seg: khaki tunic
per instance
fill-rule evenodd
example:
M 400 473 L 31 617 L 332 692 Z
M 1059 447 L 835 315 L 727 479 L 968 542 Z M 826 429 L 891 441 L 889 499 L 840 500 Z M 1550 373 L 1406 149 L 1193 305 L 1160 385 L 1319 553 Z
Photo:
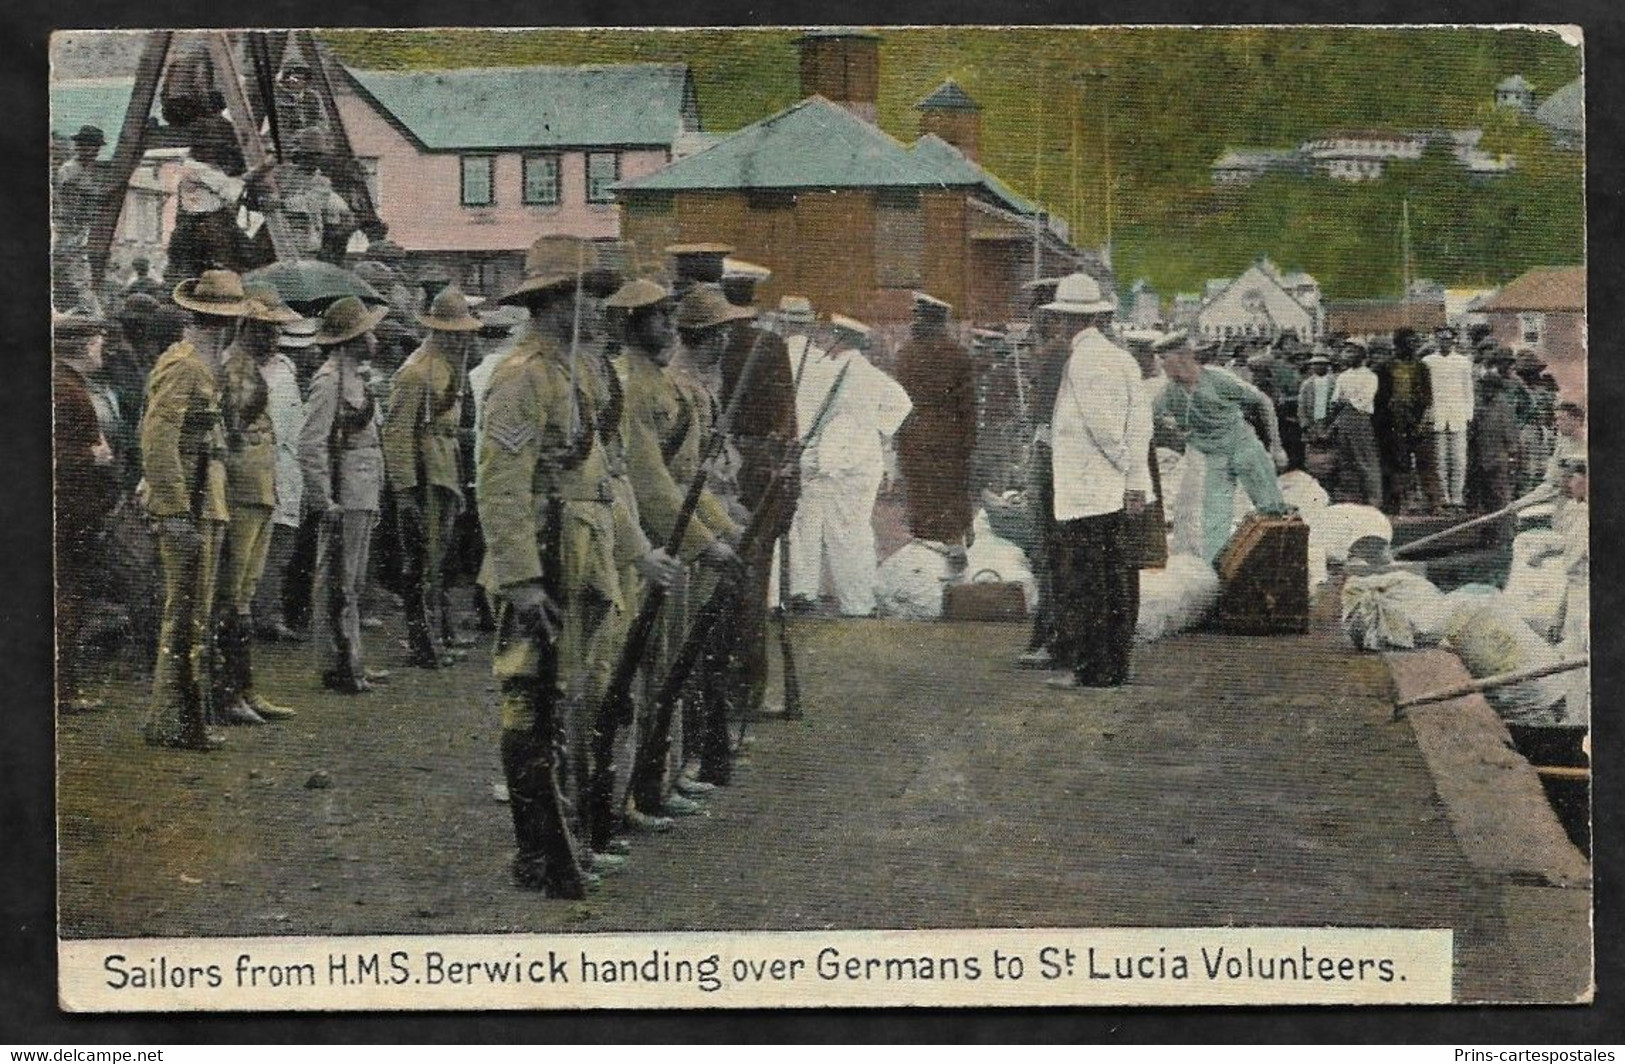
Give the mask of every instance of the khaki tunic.
M 635 494 L 641 523 L 649 538 L 663 545 L 669 541 L 689 486 L 698 471 L 712 423 L 711 403 L 703 391 L 636 352 L 626 352 L 620 357 L 619 368 L 624 380 L 625 398 L 622 427 L 628 474 Z M 684 560 L 692 561 L 719 536 L 733 535 L 738 529 L 723 502 L 709 488 L 701 493 L 694 520 L 689 523 L 679 553 Z
M 183 339 L 164 351 L 149 376 L 140 434 L 145 476 L 148 487 L 147 510 L 155 518 L 192 515 L 201 520 L 223 522 L 228 520 L 224 438 L 220 421 L 220 392 L 215 375 L 190 342 Z
M 462 498 L 458 437 L 461 415 L 461 382 L 459 373 L 442 353 L 425 344 L 404 364 L 394 379 L 382 431 L 382 443 L 388 484 L 392 491 L 399 492 L 426 485 L 443 488 Z
M 228 448 L 226 457 L 227 499 L 232 506 L 245 505 L 270 509 L 276 506 L 276 441 L 268 406 L 269 391 L 257 361 L 241 346 L 233 344 L 226 350 L 222 372 L 222 414 Z

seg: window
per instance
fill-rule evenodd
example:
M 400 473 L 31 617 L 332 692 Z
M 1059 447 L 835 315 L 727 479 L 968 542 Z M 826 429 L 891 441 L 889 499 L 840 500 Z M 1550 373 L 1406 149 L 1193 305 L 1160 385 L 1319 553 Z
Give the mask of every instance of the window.
M 1519 330 L 1523 344 L 1532 347 L 1537 347 L 1541 344 L 1544 327 L 1544 315 L 1540 313 L 1524 313 L 1519 315 Z
M 589 152 L 587 156 L 587 200 L 591 203 L 604 203 L 614 201 L 612 186 L 619 181 L 619 155 L 613 152 Z
M 922 263 L 924 240 L 924 230 L 919 194 L 912 190 L 887 190 L 876 192 L 876 218 L 874 240 L 876 278 L 880 287 L 915 288 L 922 284 Z
M 535 206 L 557 206 L 561 201 L 560 182 L 560 159 L 556 154 L 528 155 L 523 159 L 523 204 Z
M 461 202 L 464 207 L 481 207 L 490 206 L 495 203 L 493 174 L 494 159 L 490 156 L 462 156 L 461 161 Z
M 375 211 L 380 208 L 381 196 L 380 191 L 379 164 L 380 160 L 376 157 L 358 157 L 357 161 L 362 171 L 365 181 L 367 192 Z

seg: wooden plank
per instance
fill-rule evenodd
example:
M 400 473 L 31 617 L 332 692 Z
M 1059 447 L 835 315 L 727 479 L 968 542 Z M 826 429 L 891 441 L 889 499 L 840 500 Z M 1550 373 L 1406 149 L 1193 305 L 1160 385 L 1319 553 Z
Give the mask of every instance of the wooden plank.
M 88 252 L 96 285 L 100 286 L 104 277 L 112 242 L 123 207 L 130 181 L 145 151 L 145 137 L 149 117 L 172 38 L 172 32 L 159 30 L 148 33 L 137 65 L 134 84 L 115 151 L 110 166 L 101 209 L 97 211 L 89 235 Z
M 207 33 L 207 41 L 217 80 L 225 100 L 227 113 L 233 124 L 247 165 L 251 170 L 265 166 L 267 156 L 257 123 L 249 106 L 226 33 L 220 31 Z M 273 180 L 267 175 L 269 201 L 262 212 L 277 259 L 292 261 L 302 257 L 281 216 Z

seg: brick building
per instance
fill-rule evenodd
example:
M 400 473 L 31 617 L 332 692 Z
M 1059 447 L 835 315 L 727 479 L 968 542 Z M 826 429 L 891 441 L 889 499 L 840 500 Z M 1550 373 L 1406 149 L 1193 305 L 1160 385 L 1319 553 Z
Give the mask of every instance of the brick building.
M 1585 266 L 1537 267 L 1521 275 L 1484 303 L 1481 309 L 1492 328 L 1493 339 L 1517 351 L 1530 350 L 1546 361 L 1564 396 L 1583 403 L 1587 393 L 1586 274 Z
M 922 137 L 908 147 L 872 124 L 879 81 L 879 38 L 871 34 L 836 31 L 808 35 L 799 41 L 802 100 L 650 175 L 621 182 L 622 234 L 648 249 L 676 242 L 719 241 L 733 245 L 738 255 L 774 270 L 761 296 L 770 304 L 785 294 L 807 295 L 821 312 L 840 312 L 883 325 L 909 317 L 912 290 L 925 290 L 953 304 L 961 322 L 999 323 L 1021 316 L 1020 284 L 1034 277 L 1085 269 L 1105 275 L 1097 257 L 1070 247 L 1063 229 L 977 164 L 980 111 L 959 86 L 948 82 L 920 103 Z

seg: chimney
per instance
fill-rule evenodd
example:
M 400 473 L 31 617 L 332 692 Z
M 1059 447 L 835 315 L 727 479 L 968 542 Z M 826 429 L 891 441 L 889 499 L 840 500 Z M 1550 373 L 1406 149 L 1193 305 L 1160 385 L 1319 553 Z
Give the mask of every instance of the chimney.
M 980 107 L 955 81 L 949 79 L 916 105 L 920 113 L 919 128 L 920 135 L 933 134 L 960 150 L 970 161 L 979 163 Z
M 809 32 L 798 39 L 801 97 L 819 95 L 844 107 L 869 123 L 875 124 L 879 82 L 879 37 L 875 34 L 849 29 L 822 29 Z

